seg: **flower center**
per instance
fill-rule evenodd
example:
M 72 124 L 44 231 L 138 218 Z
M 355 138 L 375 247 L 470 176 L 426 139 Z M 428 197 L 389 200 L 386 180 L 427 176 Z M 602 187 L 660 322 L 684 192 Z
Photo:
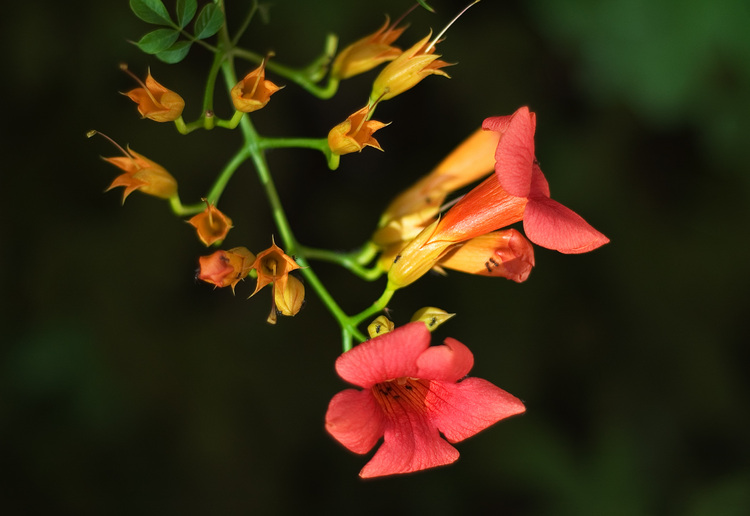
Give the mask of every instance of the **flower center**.
M 378 403 L 388 416 L 401 411 L 424 413 L 427 409 L 425 400 L 429 389 L 429 381 L 421 379 L 404 377 L 376 384 L 372 389 L 373 394 Z

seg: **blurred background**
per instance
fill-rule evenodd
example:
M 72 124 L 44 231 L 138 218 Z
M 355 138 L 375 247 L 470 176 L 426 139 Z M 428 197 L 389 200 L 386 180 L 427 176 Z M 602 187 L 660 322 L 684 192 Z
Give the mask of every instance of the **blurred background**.
M 297 236 L 306 244 L 346 251 L 364 243 L 389 199 L 429 170 L 488 116 L 509 114 L 525 104 L 537 113 L 536 149 L 555 198 L 575 210 L 613 241 L 595 252 L 573 257 L 538 248 L 537 267 L 525 284 L 462 275 L 428 276 L 395 296 L 390 306 L 399 325 L 421 306 L 434 305 L 459 314 L 433 338 L 455 337 L 470 347 L 477 361 L 471 375 L 485 378 L 524 400 L 528 411 L 457 445 L 462 457 L 451 466 L 409 476 L 363 481 L 356 475 L 369 457 L 351 454 L 326 434 L 322 423 L 329 399 L 345 386 L 332 367 L 340 351 L 339 329 L 310 288 L 303 312 L 269 327 L 270 291 L 247 300 L 253 282 L 238 285 L 236 296 L 193 280 L 198 257 L 208 253 L 189 226 L 155 198 L 135 192 L 122 207 L 120 190 L 102 193 L 118 172 L 98 157 L 118 154 L 103 138 L 85 139 L 86 130 L 97 129 L 165 166 L 178 179 L 183 203 L 197 202 L 240 142 L 239 134 L 221 129 L 181 136 L 172 127 L 141 119 L 123 92 L 136 86 L 117 66 L 122 61 L 142 77 L 149 66 L 158 80 L 187 99 L 186 121 L 197 116 L 210 55 L 196 47 L 181 65 L 164 65 L 130 45 L 150 29 L 117 2 L 18 2 L 1 23 L 5 61 L 6 117 L 3 144 L 1 227 L 0 463 L 7 474 L 0 487 L 3 514 L 301 514 L 706 515 L 750 515 L 750 400 L 748 336 L 750 173 L 746 162 L 750 89 L 750 4 L 743 0 L 489 1 L 475 5 L 454 25 L 438 48 L 453 78 L 429 77 L 415 89 L 378 107 L 378 119 L 392 124 L 376 134 L 385 152 L 372 149 L 345 158 L 334 173 L 313 150 L 270 152 L 270 165 Z M 397 17 L 411 5 L 405 0 L 374 2 L 276 0 L 270 7 L 270 24 L 254 21 L 242 42 L 261 54 L 273 49 L 277 62 L 300 67 L 319 55 L 327 32 L 338 33 L 342 47 Z M 252 118 L 263 135 L 319 137 L 365 103 L 373 73 L 344 82 L 334 100 L 314 100 L 291 82 L 268 76 L 286 87 Z M 219 205 L 235 222 L 223 248 L 245 245 L 256 252 L 268 247 L 275 229 L 253 169 L 245 165 L 232 179 Z M 318 274 L 348 313 L 359 312 L 380 295 L 385 283 L 366 284 L 334 266 L 315 264 Z M 414 10 L 402 47 L 445 25 L 464 4 L 433 0 L 437 14 Z M 238 24 L 247 2 L 229 1 L 230 17 Z M 238 61 L 239 75 L 252 65 Z

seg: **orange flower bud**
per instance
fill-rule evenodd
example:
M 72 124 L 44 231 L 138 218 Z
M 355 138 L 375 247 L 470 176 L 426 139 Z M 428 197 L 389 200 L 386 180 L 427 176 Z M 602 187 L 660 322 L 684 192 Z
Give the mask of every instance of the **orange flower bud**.
M 382 151 L 382 149 L 377 141 L 372 135 L 377 130 L 388 125 L 377 121 L 367 119 L 371 106 L 368 105 L 349 116 L 347 120 L 335 126 L 328 134 L 328 144 L 333 153 L 339 155 L 355 152 L 359 152 L 366 146 L 370 146 Z
M 237 111 L 248 113 L 256 111 L 264 107 L 269 101 L 271 95 L 282 88 L 270 81 L 265 79 L 265 59 L 259 67 L 249 73 L 233 87 L 230 93 L 233 104 Z
M 514 229 L 509 229 L 490 233 L 471 239 L 449 251 L 439 262 L 438 266 L 473 274 L 497 277 L 503 277 L 521 283 L 527 279 L 535 263 L 533 245 L 518 231 Z
M 127 150 L 121 149 L 127 155 L 123 157 L 102 158 L 106 161 L 125 171 L 125 173 L 117 176 L 106 190 L 121 186 L 125 187 L 123 194 L 123 202 L 133 191 L 138 190 L 146 194 L 155 196 L 160 198 L 167 199 L 175 195 L 177 191 L 177 183 L 173 176 L 166 171 L 163 167 L 128 148 Z
M 151 119 L 158 122 L 167 122 L 174 121 L 181 117 L 185 105 L 184 101 L 180 95 L 166 88 L 156 81 L 152 76 L 149 69 L 145 83 L 127 69 L 127 65 L 122 64 L 121 68 L 138 82 L 141 86 L 124 94 L 138 104 L 138 110 L 142 117 Z
M 440 69 L 450 64 L 439 59 L 440 55 L 433 54 L 436 46 L 432 43 L 428 43 L 431 33 L 419 41 L 386 66 L 375 79 L 370 97 L 372 101 L 377 99 L 386 100 L 394 97 L 413 87 L 429 75 L 435 74 L 449 77 L 449 75 Z
M 207 246 L 209 246 L 215 243 L 220 243 L 226 236 L 228 232 L 232 227 L 232 220 L 224 214 L 213 205 L 206 201 L 207 207 L 204 211 L 192 217 L 188 222 L 196 228 L 199 239 Z
M 285 254 L 283 250 L 273 243 L 271 247 L 259 253 L 250 268 L 257 271 L 257 281 L 255 290 L 250 297 L 254 296 L 257 292 L 270 283 L 273 289 L 272 298 L 272 308 L 267 320 L 270 324 L 275 324 L 276 320 L 277 308 L 284 315 L 295 315 L 301 307 L 304 297 L 304 286 L 295 278 L 288 276 L 290 272 L 300 268 L 293 258 Z
M 217 251 L 210 255 L 199 258 L 200 269 L 197 278 L 201 280 L 219 287 L 231 286 L 233 293 L 237 283 L 245 278 L 251 270 L 251 265 L 255 260 L 255 256 L 249 250 L 244 247 L 237 247 L 227 251 L 221 250 Z
M 335 79 L 345 79 L 368 71 L 384 62 L 393 60 L 401 54 L 401 50 L 391 45 L 402 33 L 406 28 L 395 28 L 396 23 L 389 27 L 389 18 L 387 17 L 384 25 L 374 33 L 363 38 L 348 46 L 339 53 L 334 60 L 331 67 L 331 77 Z

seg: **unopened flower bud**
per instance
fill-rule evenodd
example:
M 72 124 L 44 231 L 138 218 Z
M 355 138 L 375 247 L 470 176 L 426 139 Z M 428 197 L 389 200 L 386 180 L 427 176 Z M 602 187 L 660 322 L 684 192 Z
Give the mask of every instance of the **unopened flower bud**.
M 386 100 L 394 97 L 410 89 L 428 76 L 434 74 L 449 77 L 449 75 L 440 69 L 450 64 L 438 59 L 440 55 L 434 54 L 435 45 L 428 42 L 431 34 L 419 41 L 386 66 L 375 79 L 370 97 L 372 101 L 376 99 Z
M 345 121 L 335 126 L 328 134 L 328 144 L 332 152 L 337 155 L 359 152 L 366 146 L 370 146 L 382 151 L 382 149 L 376 139 L 372 136 L 374 132 L 388 125 L 374 120 L 366 120 L 372 106 L 368 105 L 349 116 Z
M 170 174 L 160 165 L 148 159 L 129 148 L 125 150 L 121 148 L 126 155 L 122 157 L 104 158 L 104 160 L 120 168 L 124 173 L 116 177 L 106 190 L 121 186 L 125 188 L 123 195 L 123 202 L 133 191 L 138 190 L 143 193 L 164 199 L 168 199 L 177 193 L 177 183 L 174 177 Z
M 369 324 L 367 328 L 370 338 L 374 338 L 378 336 L 383 335 L 392 331 L 395 326 L 393 322 L 383 315 L 379 315 L 373 322 Z
M 432 331 L 445 322 L 455 316 L 455 313 L 449 313 L 439 308 L 433 307 L 425 307 L 415 312 L 410 321 L 410 322 L 421 321 L 425 323 L 430 331 Z
M 355 42 L 343 49 L 336 57 L 331 66 L 331 77 L 335 79 L 345 79 L 368 71 L 384 62 L 392 60 L 401 55 L 401 50 L 391 45 L 401 34 L 406 28 L 396 28 L 395 24 L 389 27 L 389 20 L 386 16 L 386 22 L 378 31 Z
M 119 66 L 142 86 L 129 91 L 125 95 L 138 104 L 138 110 L 142 117 L 151 119 L 158 122 L 167 122 L 174 121 L 180 118 L 184 109 L 185 103 L 182 97 L 175 92 L 164 87 L 153 78 L 149 69 L 145 83 L 127 69 L 127 65 L 123 64 Z
M 259 67 L 249 73 L 231 89 L 230 95 L 233 103 L 237 111 L 248 113 L 256 111 L 264 107 L 269 101 L 271 95 L 282 88 L 270 81 L 265 79 L 265 59 Z
M 300 280 L 290 274 L 287 279 L 286 284 L 283 289 L 275 289 L 274 296 L 276 308 L 276 312 L 285 316 L 294 316 L 299 312 L 304 303 L 305 297 L 305 290 L 304 285 Z M 269 314 L 269 319 L 272 317 Z

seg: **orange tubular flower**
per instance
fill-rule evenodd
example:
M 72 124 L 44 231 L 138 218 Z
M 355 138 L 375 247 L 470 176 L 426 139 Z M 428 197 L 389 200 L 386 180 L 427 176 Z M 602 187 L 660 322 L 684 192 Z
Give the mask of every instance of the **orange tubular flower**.
M 232 223 L 231 219 L 221 212 L 213 204 L 209 204 L 206 200 L 207 207 L 204 211 L 192 217 L 188 222 L 195 227 L 199 238 L 207 247 L 215 243 L 223 241 L 229 231 L 232 227 Z
M 405 28 L 396 28 L 395 24 L 389 27 L 389 20 L 387 16 L 385 24 L 376 32 L 363 38 L 348 46 L 337 55 L 331 66 L 331 77 L 338 80 L 348 78 L 368 71 L 384 62 L 393 60 L 403 52 L 399 49 L 390 45 L 404 32 Z
M 256 111 L 264 107 L 270 101 L 270 96 L 282 88 L 270 81 L 265 79 L 265 59 L 259 67 L 249 73 L 233 87 L 230 93 L 233 104 L 237 111 L 248 113 Z
M 388 288 L 394 290 L 408 285 L 423 275 L 440 262 L 457 245 L 522 220 L 527 199 L 513 196 L 504 191 L 496 177 L 492 175 L 468 193 L 447 212 L 442 218 L 426 228 L 413 240 L 407 244 L 395 258 L 388 274 L 389 281 Z M 495 253 L 500 258 L 507 256 L 515 257 L 515 253 L 507 253 Z
M 249 250 L 244 247 L 237 247 L 227 251 L 221 250 L 217 251 L 210 255 L 199 258 L 200 269 L 197 278 L 201 280 L 219 287 L 231 286 L 233 293 L 237 283 L 245 278 L 251 270 L 251 265 L 255 260 L 255 256 Z
M 366 119 L 372 106 L 368 105 L 349 116 L 347 120 L 335 126 L 328 134 L 328 144 L 334 154 L 340 155 L 355 152 L 359 152 L 366 146 L 370 146 L 382 151 L 382 149 L 377 141 L 371 134 L 388 125 L 381 122 Z
M 102 158 L 126 172 L 116 177 L 106 190 L 121 186 L 125 187 L 122 203 L 135 190 L 164 199 L 172 197 L 177 191 L 177 183 L 173 176 L 166 171 L 163 167 L 128 148 L 122 151 L 127 155 L 123 157 Z
M 268 284 L 272 284 L 273 294 L 273 301 L 271 311 L 266 321 L 275 325 L 277 317 L 277 311 L 284 315 L 293 316 L 300 310 L 304 299 L 304 287 L 300 281 L 295 278 L 288 276 L 290 272 L 300 268 L 293 258 L 285 254 L 274 242 L 271 247 L 259 253 L 250 268 L 256 269 L 258 276 L 255 290 L 250 297 L 254 295 Z
M 431 33 L 415 44 L 386 66 L 375 79 L 370 97 L 373 102 L 377 99 L 386 100 L 394 97 L 413 87 L 426 77 L 433 74 L 449 77 L 449 75 L 440 69 L 450 64 L 439 59 L 440 55 L 433 54 L 436 46 L 432 43 L 428 43 Z
M 173 91 L 166 88 L 156 81 L 152 76 L 149 69 L 145 84 L 127 69 L 126 65 L 121 65 L 121 68 L 134 78 L 141 86 L 124 94 L 138 104 L 138 110 L 142 117 L 151 119 L 158 122 L 169 122 L 174 121 L 181 117 L 185 104 L 181 96 Z
M 378 227 L 372 239 L 375 244 L 384 247 L 410 240 L 433 221 L 448 194 L 486 176 L 494 170 L 495 164 L 494 152 L 500 137 L 499 133 L 478 129 L 452 152 L 430 173 L 402 193 L 390 204 L 381 217 Z

